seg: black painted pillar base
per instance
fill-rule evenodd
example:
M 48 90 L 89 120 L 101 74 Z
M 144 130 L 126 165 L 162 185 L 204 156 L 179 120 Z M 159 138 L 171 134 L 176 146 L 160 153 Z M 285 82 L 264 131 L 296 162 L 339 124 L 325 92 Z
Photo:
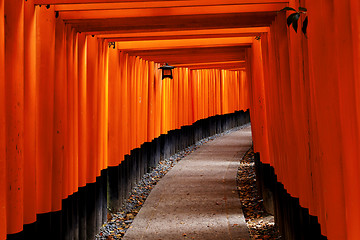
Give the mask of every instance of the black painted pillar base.
M 288 194 L 283 184 L 277 181 L 277 176 L 275 175 L 274 168 L 268 164 L 263 164 L 260 160 L 260 154 L 255 152 L 255 166 L 258 189 L 263 198 L 265 209 L 270 213 L 274 214 L 275 220 L 281 234 L 284 239 L 298 240 L 319 239 L 323 240 L 327 239 L 325 236 L 321 235 L 320 225 L 316 216 L 309 215 L 309 210 L 300 206 L 298 198 L 295 198 Z

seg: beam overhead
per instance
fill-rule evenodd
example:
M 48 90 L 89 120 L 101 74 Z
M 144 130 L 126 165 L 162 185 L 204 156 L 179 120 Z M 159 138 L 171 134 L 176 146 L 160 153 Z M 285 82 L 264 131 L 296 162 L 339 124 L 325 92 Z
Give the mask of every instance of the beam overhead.
M 63 4 L 70 5 L 79 5 L 77 4 L 84 5 L 105 4 L 131 4 L 131 2 L 147 6 L 153 4 L 157 2 L 162 2 L 162 3 L 166 2 L 169 3 L 171 2 L 176 5 L 180 2 L 187 2 L 190 4 L 196 4 L 196 3 L 200 4 L 208 2 L 210 4 L 214 4 L 216 1 L 220 4 L 224 4 L 224 1 L 218 0 L 212 0 L 208 1 L 204 0 L 186 1 L 170 0 L 165 1 L 143 0 L 133 0 L 129 3 L 129 0 L 34 0 L 34 4 L 42 4 L 59 5 Z M 269 3 L 287 3 L 290 1 L 286 0 L 227 0 L 227 2 L 231 3 L 244 4 L 248 4 Z
M 134 56 L 139 56 L 144 59 L 162 63 L 167 62 L 189 67 L 190 69 L 209 68 L 240 69 L 244 68 L 244 63 L 234 63 L 245 60 L 245 49 L 252 45 L 254 37 L 269 31 L 269 27 L 280 8 L 288 6 L 289 0 L 172 0 L 168 1 L 160 0 L 137 0 L 133 1 L 123 0 L 34 0 L 34 4 L 45 4 L 56 5 L 52 9 L 57 12 L 58 17 L 79 32 L 84 32 L 112 42 L 116 42 L 117 49 Z
M 120 50 L 137 50 L 168 49 L 173 49 L 195 47 L 203 47 L 226 46 L 250 46 L 254 38 L 250 37 L 234 37 L 232 38 L 216 38 L 210 39 L 206 38 L 202 39 L 181 39 L 167 40 L 145 41 L 129 41 L 117 42 L 117 48 Z

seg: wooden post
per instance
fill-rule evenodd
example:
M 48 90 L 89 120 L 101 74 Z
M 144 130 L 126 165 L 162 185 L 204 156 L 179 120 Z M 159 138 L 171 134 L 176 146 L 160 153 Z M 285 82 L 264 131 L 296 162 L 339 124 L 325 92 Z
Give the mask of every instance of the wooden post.
M 24 181 L 23 177 L 24 165 L 24 74 L 24 1 L 20 0 L 7 0 L 5 3 L 5 13 L 6 17 L 5 28 L 5 90 L 6 142 L 6 154 L 7 200 L 6 204 L 7 222 L 7 233 L 11 234 L 19 232 L 23 229 L 24 213 L 23 207 L 24 205 L 23 201 Z

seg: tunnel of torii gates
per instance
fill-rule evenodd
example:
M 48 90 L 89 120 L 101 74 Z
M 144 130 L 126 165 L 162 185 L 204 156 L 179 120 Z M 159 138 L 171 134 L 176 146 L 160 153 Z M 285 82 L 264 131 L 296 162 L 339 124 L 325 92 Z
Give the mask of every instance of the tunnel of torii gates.
M 0 239 L 16 237 L 48 213 L 62 213 L 63 202 L 97 181 L 107 169 L 121 165 L 132 151 L 171 132 L 213 117 L 250 112 L 254 147 L 263 165 L 269 165 L 289 196 L 319 222 L 322 235 L 330 239 L 359 239 L 360 233 L 360 144 L 360 14 L 359 0 L 176 0 L 172 1 L 72 0 L 0 0 L 0 107 Z M 286 19 L 291 12 L 277 12 L 286 6 L 307 8 L 309 23 L 306 35 L 287 26 Z M 158 68 L 166 62 L 176 67 L 173 79 L 161 79 L 161 72 Z M 306 14 L 301 14 L 299 30 Z M 51 218 L 52 226 L 57 221 Z M 88 201 L 94 197 L 88 194 Z

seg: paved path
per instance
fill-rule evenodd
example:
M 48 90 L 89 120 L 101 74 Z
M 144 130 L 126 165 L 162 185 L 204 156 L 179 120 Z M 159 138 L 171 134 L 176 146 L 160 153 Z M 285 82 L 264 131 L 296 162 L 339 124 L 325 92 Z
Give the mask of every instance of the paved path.
M 249 239 L 249 234 L 241 208 L 240 200 L 236 191 L 236 176 L 240 159 L 251 146 L 251 129 L 249 125 L 248 127 L 218 138 L 202 146 L 179 162 L 159 182 L 150 194 L 134 221 L 131 228 L 127 230 L 124 239 L 129 240 L 152 239 L 156 240 L 189 239 Z

